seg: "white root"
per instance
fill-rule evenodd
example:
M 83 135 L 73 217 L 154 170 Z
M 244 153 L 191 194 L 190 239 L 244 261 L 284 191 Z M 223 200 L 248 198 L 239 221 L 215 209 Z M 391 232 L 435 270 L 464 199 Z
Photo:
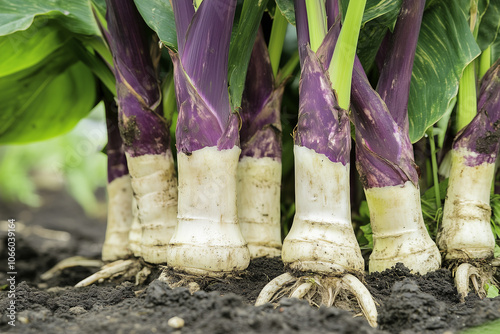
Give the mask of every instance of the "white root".
M 400 262 L 410 269 L 414 273 L 424 274 L 430 271 L 437 270 L 441 264 L 441 256 L 437 247 L 428 234 L 424 223 L 421 209 L 419 189 L 408 180 L 403 186 L 393 186 L 364 189 L 370 212 L 370 221 L 372 226 L 374 247 L 369 262 L 369 272 L 380 272 L 390 268 Z
M 461 303 L 465 302 L 465 298 L 468 294 L 469 290 L 469 278 L 472 282 L 476 292 L 480 298 L 484 298 L 486 294 L 485 293 L 482 287 L 481 276 L 479 270 L 475 267 L 467 263 L 462 263 L 457 269 L 455 275 L 455 283 L 459 296 Z M 478 278 L 480 282 L 478 284 Z
M 288 273 L 284 273 L 270 281 L 261 291 L 255 303 L 255 306 L 259 306 L 270 302 L 274 295 L 285 285 L 295 280 L 295 279 L 292 275 Z
M 346 274 L 342 279 L 343 284 L 350 292 L 354 294 L 361 308 L 364 315 L 369 323 L 373 328 L 377 327 L 377 319 L 378 315 L 375 303 L 370 293 L 363 283 L 360 282 L 358 278 L 350 274 Z
M 81 281 L 74 286 L 77 287 L 84 287 L 99 281 L 105 279 L 109 278 L 119 273 L 127 272 L 133 265 L 134 267 L 135 261 L 133 260 L 119 260 L 108 264 L 102 267 L 101 270 L 90 276 Z
M 266 157 L 262 158 L 244 157 L 238 162 L 237 179 L 237 198 L 238 218 L 243 236 L 247 242 L 251 257 L 254 258 L 267 256 L 272 257 L 280 256 L 281 252 L 280 205 L 281 167 L 281 162 L 271 158 Z
M 237 146 L 227 150 L 219 150 L 215 147 L 206 147 L 188 154 L 182 153 L 177 154 L 179 170 L 179 194 L 178 223 L 167 250 L 167 258 L 169 267 L 191 274 L 219 277 L 232 272 L 244 270 L 249 265 L 250 255 L 238 223 L 236 203 L 236 172 L 240 150 Z
M 295 298 L 300 299 L 304 297 L 310 290 L 313 284 L 310 282 L 305 282 L 307 283 L 303 283 L 298 287 L 293 292 L 290 296 L 290 298 Z
M 104 243 L 102 249 L 102 261 L 113 261 L 125 258 L 131 254 L 128 246 L 129 240 L 129 233 L 133 219 L 132 204 L 133 193 L 129 173 L 113 180 L 107 185 L 108 195 L 108 205 L 107 226 Z
M 336 163 L 332 162 L 324 155 L 302 146 L 294 145 L 295 163 L 295 177 L 296 211 L 292 227 L 283 244 L 282 253 L 283 262 L 293 269 L 328 274 L 348 271 L 359 272 L 364 271 L 364 261 L 352 227 L 351 219 L 349 183 L 349 164 Z
M 467 157 L 476 154 L 465 149 L 452 150 L 451 155 L 452 159 L 449 183 L 443 214 L 442 228 L 437 239 L 439 248 L 445 253 L 445 259 L 456 259 L 463 260 L 493 257 L 495 241 L 490 225 L 491 209 L 489 204 L 490 200 L 490 191 L 496 164 L 485 163 L 472 167 L 466 165 Z
M 137 202 L 134 196 L 132 199 L 132 211 L 133 219 L 129 233 L 129 250 L 133 253 L 135 257 L 141 257 L 141 250 L 142 228 L 139 220 L 138 213 Z
M 153 155 L 146 155 L 134 157 L 127 154 L 127 159 L 134 195 L 137 201 L 138 211 L 138 216 L 142 230 L 141 247 L 140 252 L 145 261 L 153 263 L 165 263 L 167 259 L 166 254 L 167 246 L 173 233 L 176 224 L 177 206 L 177 181 L 175 175 L 175 168 L 172 153 L 168 150 L 165 154 Z
M 78 256 L 67 258 L 61 261 L 49 270 L 41 275 L 40 278 L 43 280 L 48 280 L 55 276 L 56 274 L 64 269 L 78 266 L 87 267 L 101 267 L 103 263 L 99 260 L 89 259 L 84 257 Z

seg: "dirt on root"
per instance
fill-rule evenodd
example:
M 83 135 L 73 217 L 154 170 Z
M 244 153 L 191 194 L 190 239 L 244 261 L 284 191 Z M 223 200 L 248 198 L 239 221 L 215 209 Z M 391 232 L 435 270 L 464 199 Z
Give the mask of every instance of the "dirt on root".
M 307 302 L 293 299 L 282 299 L 279 306 L 268 304 L 258 307 L 252 306 L 260 291 L 270 280 L 284 272 L 283 264 L 279 258 L 253 260 L 247 270 L 237 278 L 199 280 L 201 290 L 191 295 L 186 288 L 170 289 L 166 283 L 157 279 L 161 271 L 155 269 L 146 282 L 138 287 L 130 280 L 103 283 L 76 289 L 73 285 L 98 269 L 78 267 L 65 269 L 48 281 L 43 281 L 39 276 L 61 260 L 76 255 L 98 258 L 105 228 L 105 219 L 88 219 L 70 197 L 59 193 L 46 193 L 45 205 L 39 209 L 7 206 L 0 202 L 0 220 L 18 219 L 16 235 L 16 271 L 15 298 L 9 298 L 7 281 L 8 275 L 4 223 L 0 232 L 1 242 L 0 283 L 5 291 L 0 291 L 0 332 L 25 333 L 262 333 L 451 333 L 500 318 L 500 298 L 481 300 L 472 293 L 460 304 L 450 270 L 443 269 L 421 276 L 412 274 L 402 264 L 382 273 L 367 275 L 365 279 L 368 288 L 378 303 L 378 329 L 371 328 L 363 318 L 333 307 L 312 308 Z M 8 307 L 13 299 L 16 307 L 16 326 L 9 326 Z M 173 317 L 183 318 L 184 327 L 176 329 L 167 323 Z M 69 233 L 57 235 L 56 231 Z M 33 226 L 42 227 L 46 230 L 37 229 Z

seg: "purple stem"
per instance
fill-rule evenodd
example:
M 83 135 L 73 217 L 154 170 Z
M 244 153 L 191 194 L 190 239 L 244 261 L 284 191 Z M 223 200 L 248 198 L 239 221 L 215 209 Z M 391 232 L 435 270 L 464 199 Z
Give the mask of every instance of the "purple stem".
M 257 158 L 270 157 L 281 161 L 281 131 L 280 112 L 284 86 L 274 88 L 274 78 L 268 52 L 263 33 L 261 27 L 258 31 L 252 52 L 248 68 L 242 100 L 242 106 L 240 114 L 242 122 L 242 126 L 240 132 L 240 137 L 242 152 L 240 158 L 247 156 Z
M 204 0 L 194 15 L 184 36 L 178 36 L 178 40 L 185 40 L 184 47 L 179 49 L 179 54 L 170 52 L 174 67 L 174 78 L 179 115 L 176 130 L 176 145 L 179 152 L 189 153 L 208 146 L 216 146 L 220 149 L 229 149 L 239 144 L 237 115 L 231 112 L 230 108 L 227 82 L 228 70 L 228 56 L 232 25 L 236 6 L 236 0 Z M 187 15 L 180 17 L 176 17 L 176 24 L 181 23 L 186 26 Z M 179 15 L 180 11 L 176 10 L 173 15 Z
M 369 188 L 401 185 L 408 181 L 418 184 L 418 171 L 413 159 L 413 150 L 407 132 L 403 131 L 393 119 L 384 101 L 371 86 L 359 61 L 356 59 L 353 73 L 351 106 L 353 111 L 353 120 L 356 130 L 356 165 L 365 189 Z
M 407 132 L 409 128 L 408 117 L 408 111 L 407 113 L 411 77 L 414 58 L 425 4 L 425 0 L 403 0 L 398 19 L 386 55 L 384 65 L 381 72 L 377 87 L 377 91 L 386 104 L 389 111 L 398 125 Z
M 126 158 L 123 146 L 123 144 L 118 125 L 118 107 L 115 102 L 113 97 L 109 92 L 109 97 L 107 94 L 103 99 L 105 107 L 106 120 L 108 139 L 107 148 L 107 155 L 108 163 L 107 167 L 108 175 L 108 183 L 110 183 L 114 180 L 125 175 L 129 174 Z
M 466 164 L 471 167 L 477 166 L 483 163 L 495 163 L 500 146 L 500 59 L 498 59 L 492 67 L 487 71 L 482 80 L 479 93 L 478 106 L 478 113 L 474 118 L 456 137 L 453 145 L 453 149 L 457 149 L 464 148 L 471 153 L 466 157 Z
M 176 28 L 176 32 L 178 44 L 178 50 L 179 54 L 183 54 L 186 41 L 186 37 L 188 29 L 195 12 L 192 0 L 173 0 L 171 2 L 174 13 L 175 22 Z
M 307 14 L 305 0 L 294 0 L 295 15 L 297 34 L 298 48 L 300 61 L 300 65 L 302 68 L 304 60 L 307 54 L 306 46 L 310 44 L 309 31 L 308 27 Z
M 152 62 L 145 24 L 135 6 L 133 0 L 106 0 L 107 8 L 106 16 L 110 38 L 109 42 L 114 61 L 119 112 L 119 126 L 126 152 L 132 156 L 139 156 L 147 154 L 164 154 L 169 147 L 169 135 L 165 120 L 161 117 L 160 100 L 161 96 L 155 69 Z
M 330 62 L 338 35 L 335 26 L 328 32 L 316 55 L 307 44 L 305 49 L 307 53 L 302 68 L 299 90 L 299 116 L 297 129 L 294 135 L 294 144 L 306 147 L 326 156 L 333 162 L 340 162 L 345 165 L 350 162 L 351 141 L 350 136 L 350 124 L 347 112 L 339 107 L 328 77 L 327 67 Z

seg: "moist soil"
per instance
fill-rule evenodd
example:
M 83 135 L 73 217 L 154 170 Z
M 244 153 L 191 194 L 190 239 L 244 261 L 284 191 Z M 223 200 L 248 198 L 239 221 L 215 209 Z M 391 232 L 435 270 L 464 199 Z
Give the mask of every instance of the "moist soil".
M 44 281 L 39 277 L 62 259 L 77 255 L 99 259 L 105 228 L 105 217 L 91 219 L 87 217 L 76 203 L 65 193 L 44 191 L 44 206 L 36 209 L 0 203 L 0 236 L 2 240 L 0 247 L 0 284 L 2 288 L 0 295 L 0 332 L 25 333 L 264 333 L 453 333 L 500 318 L 500 298 L 480 299 L 471 292 L 464 303 L 460 303 L 450 270 L 442 269 L 424 276 L 412 275 L 402 264 L 382 273 L 368 275 L 364 278 L 368 288 L 378 303 L 378 329 L 371 328 L 364 318 L 339 308 L 312 307 L 305 301 L 283 298 L 278 305 L 267 304 L 259 307 L 252 306 L 260 291 L 270 280 L 285 272 L 280 258 L 253 260 L 247 270 L 238 277 L 198 281 L 202 289 L 192 294 L 185 288 L 170 289 L 168 284 L 158 279 L 161 269 L 155 268 L 143 284 L 136 286 L 133 279 L 117 279 L 81 288 L 73 287 L 76 283 L 95 272 L 98 268 L 76 267 L 64 269 L 51 279 Z M 15 298 L 8 298 L 7 283 L 6 219 L 16 219 L 16 271 Z M 16 307 L 16 326 L 10 326 L 7 309 L 13 299 Z M 167 321 L 173 317 L 181 317 L 185 323 L 182 328 L 170 327 Z

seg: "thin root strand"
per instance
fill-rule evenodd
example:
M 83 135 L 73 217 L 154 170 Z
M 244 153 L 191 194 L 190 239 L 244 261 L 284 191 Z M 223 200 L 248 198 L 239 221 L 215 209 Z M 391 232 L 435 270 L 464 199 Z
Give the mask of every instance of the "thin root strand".
M 129 270 L 133 268 L 136 262 L 133 260 L 119 260 L 108 264 L 102 267 L 101 270 L 90 276 L 81 281 L 74 286 L 77 287 L 83 287 L 99 281 L 105 279 L 107 279 L 117 274 L 122 273 L 128 272 Z

